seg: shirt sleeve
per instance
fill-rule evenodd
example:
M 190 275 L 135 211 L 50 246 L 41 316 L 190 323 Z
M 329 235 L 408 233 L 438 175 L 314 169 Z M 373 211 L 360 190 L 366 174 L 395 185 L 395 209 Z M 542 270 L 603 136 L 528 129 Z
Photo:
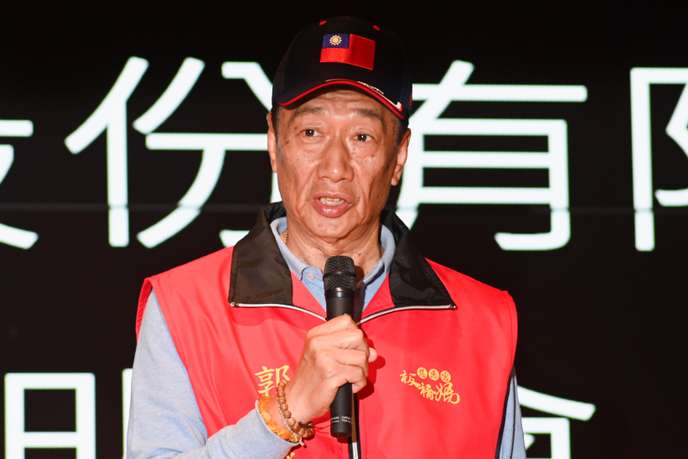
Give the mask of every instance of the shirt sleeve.
M 526 455 L 520 408 L 517 392 L 517 382 L 515 373 L 512 373 L 509 383 L 509 391 L 504 414 L 504 423 L 499 448 L 498 459 L 526 459 Z
M 283 458 L 295 444 L 282 439 L 268 429 L 262 418 L 254 408 L 235 424 L 226 426 L 208 438 L 206 430 L 184 365 L 177 352 L 156 298 L 155 293 L 151 292 L 146 305 L 133 363 L 130 409 L 127 432 L 126 459 L 155 459 L 171 458 L 186 459 Z

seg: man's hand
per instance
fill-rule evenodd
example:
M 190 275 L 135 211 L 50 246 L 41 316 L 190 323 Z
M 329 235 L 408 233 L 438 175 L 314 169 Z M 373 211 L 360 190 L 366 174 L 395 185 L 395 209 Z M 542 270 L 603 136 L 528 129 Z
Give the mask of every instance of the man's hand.
M 285 388 L 285 393 L 289 409 L 295 419 L 304 423 L 322 415 L 329 409 L 339 387 L 347 382 L 352 383 L 352 392 L 356 393 L 367 385 L 368 363 L 378 358 L 375 349 L 369 347 L 363 333 L 349 315 L 342 315 L 313 328 L 307 333 L 302 354 L 296 374 Z

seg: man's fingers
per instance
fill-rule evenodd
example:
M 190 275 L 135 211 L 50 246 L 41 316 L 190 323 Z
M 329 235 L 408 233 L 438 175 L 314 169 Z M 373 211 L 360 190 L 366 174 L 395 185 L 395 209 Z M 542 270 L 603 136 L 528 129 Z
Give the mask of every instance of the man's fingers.
M 349 328 L 358 328 L 352 317 L 348 314 L 343 314 L 327 321 L 319 326 L 320 327 L 328 332 L 335 332 L 341 330 Z
M 366 379 L 365 383 L 356 383 L 352 384 L 352 393 L 356 394 L 357 393 L 364 388 L 367 384 L 367 380 Z
M 318 335 L 309 338 L 309 344 L 312 350 L 316 352 L 323 350 L 332 348 L 347 349 L 356 349 L 367 352 L 368 347 L 363 332 L 357 328 L 347 329 L 328 334 Z
M 345 314 L 329 320 L 324 323 L 310 329 L 308 333 L 309 336 L 316 336 L 324 334 L 328 334 L 342 330 L 353 328 L 358 328 L 350 315 Z
M 331 351 L 332 358 L 341 365 L 347 365 L 356 366 L 363 369 L 367 378 L 368 366 L 368 356 L 366 352 L 360 350 L 339 349 Z
M 347 365 L 343 365 L 338 368 L 338 370 L 332 377 L 328 379 L 328 383 L 332 389 L 336 389 L 346 383 L 352 383 L 352 388 L 357 387 L 363 388 L 367 383 L 367 377 L 363 368 L 357 366 Z

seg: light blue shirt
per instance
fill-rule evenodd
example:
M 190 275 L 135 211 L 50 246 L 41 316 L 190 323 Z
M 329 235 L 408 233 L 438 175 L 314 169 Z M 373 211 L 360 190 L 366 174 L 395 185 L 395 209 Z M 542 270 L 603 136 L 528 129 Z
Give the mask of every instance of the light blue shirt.
M 309 265 L 294 255 L 283 241 L 279 235 L 285 231 L 287 227 L 286 216 L 274 220 L 270 225 L 280 251 L 291 271 L 295 273 L 321 305 L 326 310 L 326 303 L 324 292 L 323 272 L 320 268 Z M 393 234 L 382 224 L 380 232 L 380 243 L 382 250 L 382 256 L 374 266 L 363 276 L 361 288 L 358 292 L 363 291 L 363 310 L 366 307 L 385 279 L 392 261 L 396 247 Z
M 126 452 L 126 459 L 174 458 L 185 459 L 282 459 L 294 445 L 281 439 L 269 430 L 255 409 L 250 411 L 235 424 L 226 426 L 208 438 L 185 367 L 178 354 L 153 291 L 147 301 L 134 359 Z M 525 451 L 520 410 L 516 393 L 516 380 L 514 375 L 510 380 L 499 459 L 525 459 Z M 298 259 L 282 241 L 279 235 L 287 226 L 286 216 L 272 222 L 271 227 L 280 251 L 291 271 L 295 273 L 325 309 L 324 289 L 321 270 Z M 395 251 L 395 242 L 390 230 L 382 225 L 380 239 L 383 253 L 381 259 L 362 279 L 363 304 L 365 308 L 386 277 Z

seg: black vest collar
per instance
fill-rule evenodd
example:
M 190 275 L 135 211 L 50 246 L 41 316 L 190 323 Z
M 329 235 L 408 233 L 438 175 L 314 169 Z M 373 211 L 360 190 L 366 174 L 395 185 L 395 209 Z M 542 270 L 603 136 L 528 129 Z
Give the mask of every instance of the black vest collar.
M 256 224 L 252 230 L 236 244 L 233 250 L 229 296 L 229 303 L 266 304 L 292 304 L 292 287 L 290 271 L 280 252 L 269 224 L 275 219 L 286 215 L 286 211 L 281 201 L 267 206 L 259 212 Z M 381 215 L 381 223 L 391 230 L 395 240 L 396 248 L 389 272 L 390 290 L 395 307 L 451 305 L 452 301 L 446 289 L 424 257 L 413 243 L 410 231 L 394 212 L 385 210 Z

